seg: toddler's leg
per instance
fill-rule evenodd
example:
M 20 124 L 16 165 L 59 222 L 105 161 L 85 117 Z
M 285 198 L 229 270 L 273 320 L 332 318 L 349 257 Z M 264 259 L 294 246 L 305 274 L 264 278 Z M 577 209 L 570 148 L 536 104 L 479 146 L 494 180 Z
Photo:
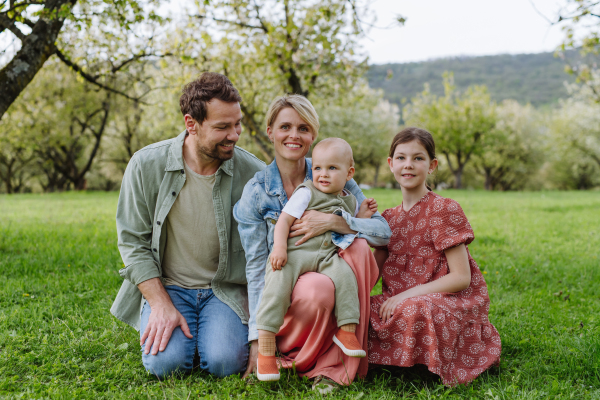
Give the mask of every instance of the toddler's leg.
M 355 335 L 356 327 L 359 321 L 360 315 L 360 306 L 358 296 L 358 288 L 354 273 L 345 261 L 334 252 L 331 256 L 322 261 L 320 268 L 320 272 L 330 277 L 334 283 L 335 287 L 335 313 L 339 328 L 338 332 L 334 335 L 333 340 L 342 350 L 348 356 L 361 358 L 366 356 L 366 352 L 362 349 Z
M 257 365 L 257 376 L 260 381 L 276 381 L 280 379 L 279 369 L 277 364 L 277 360 L 275 355 L 276 349 L 275 333 L 264 330 L 258 330 L 259 336 L 258 342 L 259 350 Z

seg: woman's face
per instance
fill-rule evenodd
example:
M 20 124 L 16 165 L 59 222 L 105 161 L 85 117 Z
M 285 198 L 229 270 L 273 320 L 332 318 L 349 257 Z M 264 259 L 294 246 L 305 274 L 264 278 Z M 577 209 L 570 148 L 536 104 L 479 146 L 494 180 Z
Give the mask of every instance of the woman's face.
M 277 116 L 272 126 L 267 127 L 267 132 L 270 139 L 273 142 L 276 156 L 284 160 L 296 161 L 306 156 L 314 140 L 316 135 L 311 128 L 300 116 L 293 108 L 288 107 L 281 110 Z

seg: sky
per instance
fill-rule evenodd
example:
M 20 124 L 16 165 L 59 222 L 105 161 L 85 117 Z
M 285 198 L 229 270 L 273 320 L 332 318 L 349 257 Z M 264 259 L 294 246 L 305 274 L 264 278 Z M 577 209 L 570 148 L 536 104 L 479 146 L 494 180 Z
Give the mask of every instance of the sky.
M 540 13 L 551 20 L 555 20 L 561 7 L 565 5 L 566 1 L 550 0 L 375 0 L 370 8 L 377 17 L 376 26 L 384 27 L 389 25 L 398 13 L 407 19 L 404 26 L 387 29 L 371 28 L 366 39 L 360 40 L 364 50 L 369 56 L 369 64 L 421 61 L 452 56 L 536 53 L 554 51 L 561 42 L 564 36 L 560 26 L 551 25 Z

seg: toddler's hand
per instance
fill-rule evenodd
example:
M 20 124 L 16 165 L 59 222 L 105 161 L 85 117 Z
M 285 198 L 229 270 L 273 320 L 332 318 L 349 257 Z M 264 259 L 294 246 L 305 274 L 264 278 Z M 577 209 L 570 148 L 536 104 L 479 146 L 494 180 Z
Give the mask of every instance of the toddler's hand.
M 282 267 L 286 265 L 287 259 L 287 250 L 285 249 L 282 250 L 278 249 L 274 249 L 271 254 L 270 256 L 270 260 L 273 271 L 277 270 L 281 270 Z
M 366 198 L 361 204 L 358 212 L 356 217 L 359 218 L 371 218 L 372 215 L 376 212 L 377 212 L 377 208 L 378 206 L 376 200 L 373 198 Z

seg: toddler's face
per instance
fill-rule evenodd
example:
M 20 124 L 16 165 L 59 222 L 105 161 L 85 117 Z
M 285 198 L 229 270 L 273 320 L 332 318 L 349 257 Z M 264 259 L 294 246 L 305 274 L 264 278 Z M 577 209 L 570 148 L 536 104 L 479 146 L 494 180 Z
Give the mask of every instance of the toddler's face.
M 336 195 L 341 193 L 347 181 L 351 180 L 354 173 L 354 168 L 351 164 L 351 161 L 338 149 L 334 146 L 322 148 L 317 147 L 313 151 L 312 165 L 313 183 L 316 189 L 322 192 Z

